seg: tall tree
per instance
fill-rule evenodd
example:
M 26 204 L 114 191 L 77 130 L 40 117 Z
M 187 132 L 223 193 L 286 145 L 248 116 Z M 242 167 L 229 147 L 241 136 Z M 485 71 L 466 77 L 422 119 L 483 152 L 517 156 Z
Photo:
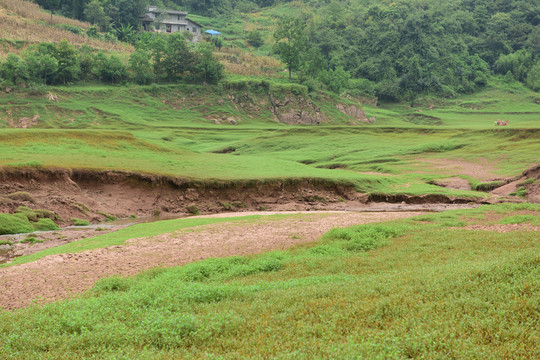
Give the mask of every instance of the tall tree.
M 101 32 L 105 32 L 110 29 L 111 19 L 105 12 L 104 8 L 99 0 L 92 0 L 85 6 L 84 13 L 85 19 L 95 25 L 99 26 Z
M 273 50 L 279 55 L 281 59 L 287 66 L 289 73 L 289 79 L 292 79 L 292 71 L 297 69 L 300 64 L 301 55 L 305 51 L 306 45 L 306 37 L 304 31 L 306 24 L 304 17 L 294 17 L 288 16 L 281 19 L 278 23 L 278 28 L 273 34 L 276 44 Z

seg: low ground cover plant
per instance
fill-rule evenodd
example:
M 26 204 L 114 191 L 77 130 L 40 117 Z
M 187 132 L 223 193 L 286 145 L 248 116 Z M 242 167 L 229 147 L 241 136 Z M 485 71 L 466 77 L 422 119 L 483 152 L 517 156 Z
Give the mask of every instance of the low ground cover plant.
M 40 209 L 35 210 L 22 206 L 17 208 L 15 214 L 0 214 L 0 234 L 11 234 L 24 233 L 36 231 L 47 231 L 60 229 L 60 227 L 53 221 L 59 218 L 54 212 Z
M 90 224 L 90 222 L 88 220 L 76 218 L 71 218 L 71 221 L 73 225 L 78 226 L 86 226 Z
M 112 277 L 101 281 L 81 298 L 17 311 L 0 313 L 0 349 L 14 358 L 53 356 L 116 358 L 120 352 L 126 357 L 250 358 L 274 356 L 360 358 L 441 358 L 450 354 L 454 357 L 495 357 L 526 358 L 538 355 L 536 309 L 540 294 L 534 291 L 540 279 L 537 235 L 529 230 L 505 233 L 447 228 L 435 213 L 430 222 L 413 219 L 332 230 L 317 243 L 293 249 L 254 256 L 211 259 L 175 268 L 150 270 L 132 278 Z M 506 215 L 518 206 L 507 205 L 453 212 L 462 221 L 482 221 L 478 214 L 497 211 Z

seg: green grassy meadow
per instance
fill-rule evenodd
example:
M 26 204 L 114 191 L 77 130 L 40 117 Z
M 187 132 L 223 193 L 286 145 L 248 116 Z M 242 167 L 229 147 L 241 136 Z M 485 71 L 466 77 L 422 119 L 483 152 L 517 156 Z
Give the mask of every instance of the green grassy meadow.
M 228 98 L 243 93 L 218 87 L 189 85 L 165 85 L 142 87 L 79 86 L 51 88 L 51 92 L 58 94 L 60 102 L 50 102 L 42 93 L 29 91 L 0 97 L 0 124 L 6 127 L 22 118 L 30 119 L 38 115 L 38 122 L 30 129 L 4 129 L 0 131 L 1 166 L 31 166 L 128 170 L 169 175 L 201 182 L 228 181 L 267 181 L 289 179 L 321 179 L 333 182 L 352 184 L 361 192 L 391 194 L 395 193 L 418 194 L 437 193 L 464 196 L 464 193 L 431 185 L 433 180 L 453 176 L 462 176 L 474 184 L 486 181 L 457 170 L 443 171 L 436 165 L 440 158 L 489 166 L 492 179 L 516 176 L 529 167 L 538 163 L 540 106 L 533 101 L 538 96 L 518 85 L 493 87 L 479 94 L 444 100 L 420 99 L 413 108 L 403 104 L 395 105 L 366 106 L 366 114 L 378 118 L 375 124 L 348 126 L 345 115 L 336 110 L 331 97 L 316 95 L 312 101 L 330 116 L 336 116 L 336 121 L 317 126 L 287 125 L 276 122 L 268 108 L 254 111 L 240 109 Z M 215 124 L 211 119 L 236 118 L 239 125 Z M 510 120 L 508 127 L 495 127 L 493 121 L 498 118 Z M 256 102 L 266 95 L 254 92 L 250 101 Z M 471 197 L 484 196 L 476 192 L 466 192 Z
M 466 226 L 505 223 L 508 216 L 537 217 L 540 209 L 537 205 L 520 204 L 489 206 L 473 209 L 425 215 L 411 219 L 332 230 L 316 243 L 291 249 L 254 256 L 210 259 L 176 268 L 151 270 L 132 278 L 113 277 L 103 280 L 79 298 L 8 312 L 0 312 L 0 348 L 6 359 L 42 358 L 158 359 L 179 358 L 193 359 L 280 358 L 302 359 L 321 358 L 397 359 L 412 358 L 494 358 L 532 359 L 539 357 L 540 331 L 537 314 L 540 310 L 538 239 L 536 232 L 523 230 L 502 233 L 486 230 L 470 230 Z M 171 231 L 172 222 L 164 221 L 160 231 Z

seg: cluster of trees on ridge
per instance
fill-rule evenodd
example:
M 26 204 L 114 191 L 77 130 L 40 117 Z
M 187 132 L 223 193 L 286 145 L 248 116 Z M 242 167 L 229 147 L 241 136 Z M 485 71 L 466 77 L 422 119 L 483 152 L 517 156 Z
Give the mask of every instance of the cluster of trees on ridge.
M 307 0 L 294 5 L 302 9 L 302 14 L 295 17 L 284 16 L 277 19 L 277 26 L 273 38 L 273 53 L 280 56 L 290 70 L 296 72 L 300 80 L 311 88 L 323 85 L 336 92 L 346 89 L 351 93 L 374 95 L 381 99 L 394 100 L 409 98 L 424 93 L 452 96 L 457 93 L 469 93 L 483 88 L 492 74 L 501 74 L 524 83 L 533 90 L 540 91 L 540 3 L 526 0 L 440 0 L 436 2 L 427 0 L 378 1 L 372 0 Z M 104 31 L 112 31 L 120 40 L 128 40 L 139 25 L 138 19 L 150 0 L 74 0 L 66 3 L 55 0 L 33 0 L 46 8 L 56 9 L 66 15 L 93 22 Z M 236 11 L 254 11 L 260 8 L 277 4 L 276 0 L 154 0 L 151 4 L 168 8 L 183 9 L 196 14 L 211 16 L 234 17 Z M 247 41 L 252 45 L 262 40 L 248 38 L 261 33 L 249 32 Z
M 155 82 L 174 82 L 183 81 L 203 83 L 217 83 L 223 76 L 223 66 L 214 59 L 213 52 L 213 45 L 209 43 L 200 43 L 196 45 L 187 42 L 183 35 L 177 33 L 169 35 L 155 34 L 148 36 L 146 42 L 140 41 L 126 65 L 117 54 L 107 55 L 102 52 L 94 52 L 88 45 L 77 49 L 65 40 L 58 44 L 46 43 L 30 46 L 19 56 L 15 54 L 9 54 L 5 60 L 0 63 L 0 82 L 12 85 L 51 84 L 63 84 L 81 81 L 94 81 L 110 83 L 120 83 L 128 81 L 134 81 L 140 84 L 147 84 Z
M 485 85 L 492 73 L 507 74 L 524 83 L 534 90 L 540 90 L 540 3 L 519 0 L 499 1 L 477 0 L 442 0 L 437 2 L 404 0 L 399 2 L 373 4 L 369 6 L 342 6 L 348 2 L 333 1 L 296 17 L 285 17 L 280 20 L 274 38 L 278 42 L 275 49 L 291 70 L 297 70 L 299 74 L 331 85 L 336 89 L 347 87 L 360 92 L 368 92 L 385 99 L 409 98 L 421 93 L 432 93 L 448 96 L 458 93 L 474 92 Z

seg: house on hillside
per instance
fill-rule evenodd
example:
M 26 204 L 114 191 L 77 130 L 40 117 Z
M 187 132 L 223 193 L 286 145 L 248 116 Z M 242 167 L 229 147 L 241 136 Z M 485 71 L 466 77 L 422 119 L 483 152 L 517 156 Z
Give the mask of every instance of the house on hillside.
M 186 12 L 160 9 L 152 5 L 145 14 L 140 17 L 142 25 L 145 31 L 153 31 L 171 33 L 179 32 L 183 33 L 186 31 L 190 32 L 193 36 L 192 41 L 197 42 L 202 40 L 202 25 L 199 24 L 187 18 L 188 13 Z

